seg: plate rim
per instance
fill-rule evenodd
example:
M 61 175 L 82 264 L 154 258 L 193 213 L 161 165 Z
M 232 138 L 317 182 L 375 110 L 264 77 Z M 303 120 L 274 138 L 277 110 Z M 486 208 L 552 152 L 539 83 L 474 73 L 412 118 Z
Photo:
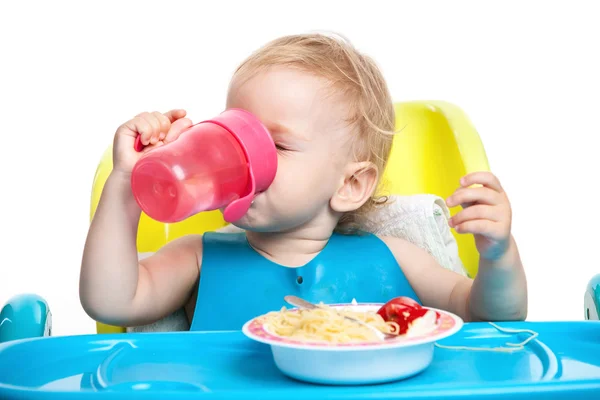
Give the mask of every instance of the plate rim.
M 293 348 L 293 349 L 317 351 L 369 351 L 388 350 L 394 348 L 413 347 L 433 343 L 453 335 L 462 329 L 464 322 L 462 318 L 451 312 L 437 308 L 421 306 L 449 317 L 454 324 L 448 329 L 437 334 L 427 334 L 423 336 L 416 336 L 407 340 L 393 341 L 381 343 L 376 342 L 360 344 L 341 344 L 333 345 L 318 343 L 300 343 L 300 341 L 280 340 L 273 340 L 267 336 L 277 336 L 268 332 L 266 338 L 255 334 L 250 330 L 250 326 L 254 324 L 262 315 L 252 318 L 243 325 L 242 330 L 243 334 L 250 339 L 259 342 L 275 347 Z M 334 303 L 325 305 L 332 307 L 350 307 L 354 306 L 371 307 L 380 307 L 386 303 Z M 295 307 L 288 310 L 296 310 L 299 308 Z

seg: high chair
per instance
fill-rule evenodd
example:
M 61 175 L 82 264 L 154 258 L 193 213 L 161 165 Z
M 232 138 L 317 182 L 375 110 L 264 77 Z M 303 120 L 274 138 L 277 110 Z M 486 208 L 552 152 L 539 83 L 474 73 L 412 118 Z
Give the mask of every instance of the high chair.
M 461 177 L 470 172 L 490 170 L 483 145 L 477 132 L 463 111 L 453 104 L 437 101 L 412 101 L 395 104 L 397 133 L 394 140 L 388 165 L 383 177 L 382 193 L 403 196 L 426 193 L 433 194 L 445 199 L 455 191 Z M 0 342 L 25 337 L 50 335 L 50 313 L 46 302 L 37 295 L 21 295 L 11 299 L 4 308 L 0 317 Z M 178 223 L 165 224 L 152 220 L 142 212 L 137 239 L 138 251 L 142 257 L 156 251 L 168 242 L 184 235 L 217 230 L 227 225 L 218 210 L 199 214 Z M 478 255 L 472 235 L 459 235 L 453 232 L 460 258 L 469 276 L 473 277 L 477 274 Z M 94 176 L 91 201 L 90 220 L 94 215 L 104 184 L 112 169 L 112 148 L 108 148 L 104 153 Z M 110 333 L 125 332 L 126 328 L 107 325 L 97 322 L 97 333 Z M 449 210 L 453 216 L 460 208 Z
M 111 335 L 73 335 L 25 340 L 12 339 L 50 335 L 50 315 L 45 301 L 38 296 L 22 295 L 10 300 L 0 315 L 0 341 L 13 340 L 0 345 L 0 398 L 5 399 L 89 399 L 183 399 L 217 398 L 238 400 L 260 398 L 298 400 L 309 398 L 336 399 L 353 397 L 358 400 L 425 398 L 538 400 L 555 399 L 597 399 L 600 392 L 600 321 L 543 321 L 463 322 L 458 317 L 443 311 L 435 330 L 422 332 L 395 342 L 347 343 L 340 344 L 305 342 L 271 332 L 264 320 L 251 319 L 238 329 L 186 332 L 176 327 L 149 334 L 139 333 L 119 334 L 130 329 L 97 324 L 98 333 L 115 333 Z M 458 187 L 459 178 L 469 172 L 487 170 L 488 164 L 479 137 L 463 113 L 453 105 L 439 102 L 409 102 L 396 104 L 398 134 L 394 140 L 390 163 L 384 175 L 387 181 L 380 190 L 391 197 L 391 203 L 376 212 L 370 220 L 379 234 L 391 227 L 400 229 L 388 232 L 410 240 L 406 229 L 418 228 L 420 233 L 430 234 L 434 240 L 421 243 L 421 247 L 433 253 L 442 267 L 454 269 L 455 261 L 461 258 L 459 273 L 476 276 L 478 257 L 471 235 L 458 236 L 448 229 L 446 217 L 459 210 L 440 209 L 444 199 Z M 142 215 L 137 240 L 141 257 L 153 252 L 167 242 L 185 234 L 228 229 L 218 211 L 195 216 L 178 224 L 159 224 Z M 109 149 L 100 163 L 94 181 L 91 212 L 93 216 L 102 187 L 111 168 L 111 154 Z M 340 259 L 359 258 L 364 265 L 376 264 L 380 259 L 349 246 L 331 257 L 334 267 L 346 266 Z M 586 319 L 598 319 L 599 274 L 590 281 L 585 299 Z M 357 289 L 357 296 L 384 298 L 382 294 L 369 294 L 350 279 L 347 283 Z M 367 270 L 371 288 L 385 281 Z M 424 218 L 412 214 L 415 203 L 418 211 Z M 356 299 L 366 307 L 370 299 Z M 364 238 L 346 238 L 351 243 Z M 440 251 L 431 251 L 434 242 Z M 326 303 L 338 301 L 332 296 Z

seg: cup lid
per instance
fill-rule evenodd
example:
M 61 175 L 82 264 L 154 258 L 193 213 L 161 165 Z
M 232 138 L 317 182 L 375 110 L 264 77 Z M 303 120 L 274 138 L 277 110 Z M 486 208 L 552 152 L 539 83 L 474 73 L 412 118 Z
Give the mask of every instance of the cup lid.
M 231 223 L 241 218 L 249 209 L 256 194 L 266 190 L 275 178 L 277 167 L 277 151 L 270 133 L 257 117 L 248 111 L 236 108 L 226 110 L 218 116 L 205 122 L 211 122 L 217 124 L 226 129 L 238 140 L 247 158 L 249 174 L 249 183 L 247 192 L 226 206 L 223 212 L 225 221 Z

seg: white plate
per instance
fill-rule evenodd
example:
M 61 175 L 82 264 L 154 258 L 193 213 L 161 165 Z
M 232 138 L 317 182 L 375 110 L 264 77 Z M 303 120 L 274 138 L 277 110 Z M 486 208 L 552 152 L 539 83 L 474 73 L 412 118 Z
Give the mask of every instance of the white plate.
M 270 345 L 275 362 L 280 371 L 290 377 L 300 380 L 314 383 L 346 385 L 351 384 L 368 384 L 388 382 L 405 378 L 418 374 L 430 365 L 433 355 L 435 342 L 454 334 L 462 328 L 463 322 L 461 318 L 447 311 L 424 307 L 436 311 L 441 315 L 435 329 L 418 335 L 379 342 L 334 344 L 306 342 L 283 337 L 269 332 L 257 317 L 247 322 L 243 327 L 243 333 L 251 339 Z M 332 307 L 348 307 L 355 311 L 377 311 L 383 304 L 363 304 L 358 305 L 346 304 L 328 305 Z

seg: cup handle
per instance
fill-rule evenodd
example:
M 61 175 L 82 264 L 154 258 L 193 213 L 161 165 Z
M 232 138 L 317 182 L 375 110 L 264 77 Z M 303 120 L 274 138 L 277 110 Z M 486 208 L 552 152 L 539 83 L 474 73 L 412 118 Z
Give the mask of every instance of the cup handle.
M 141 139 L 141 135 L 138 135 L 135 140 L 134 144 L 134 148 L 137 152 L 141 152 L 144 148 L 145 146 L 142 144 Z

